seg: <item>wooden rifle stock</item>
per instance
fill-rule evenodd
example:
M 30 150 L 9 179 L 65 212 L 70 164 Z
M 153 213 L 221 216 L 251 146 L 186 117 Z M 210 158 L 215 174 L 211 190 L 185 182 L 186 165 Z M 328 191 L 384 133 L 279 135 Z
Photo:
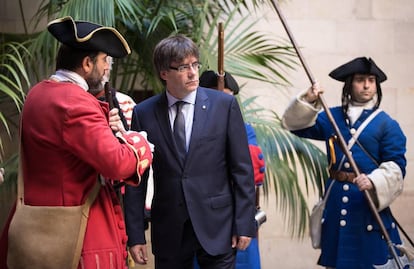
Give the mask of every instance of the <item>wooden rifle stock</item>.
M 113 94 L 108 82 L 107 81 L 104 85 L 105 99 L 109 105 L 109 110 L 111 110 L 115 107 L 114 105 Z M 114 189 L 118 191 L 121 187 L 125 185 L 125 182 L 122 182 L 118 180 L 113 180 L 112 184 Z M 122 200 L 122 196 L 119 192 L 118 194 L 118 198 L 119 198 L 121 202 L 121 206 L 123 207 Z
M 218 26 L 218 73 L 217 80 L 218 78 L 217 85 L 217 89 L 221 91 L 225 90 L 224 89 L 225 84 L 224 79 L 224 36 L 223 23 L 220 22 Z
M 108 103 L 109 104 L 109 108 L 111 111 L 114 107 L 113 95 L 109 85 L 109 82 L 106 82 L 104 85 L 105 99 Z

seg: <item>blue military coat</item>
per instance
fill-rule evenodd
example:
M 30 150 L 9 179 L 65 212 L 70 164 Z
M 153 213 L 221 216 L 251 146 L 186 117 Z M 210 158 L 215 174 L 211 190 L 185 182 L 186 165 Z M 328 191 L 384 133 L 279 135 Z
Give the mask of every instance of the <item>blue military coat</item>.
M 318 264 L 339 269 L 365 269 L 384 264 L 391 258 L 387 244 L 383 237 L 378 225 L 371 212 L 363 192 L 359 191 L 356 185 L 349 182 L 335 181 L 326 205 L 322 228 L 321 254 Z M 358 138 L 358 142 L 350 150 L 355 161 L 361 173 L 369 174 L 383 162 L 394 161 L 400 168 L 403 176 L 405 176 L 406 158 L 405 160 L 406 139 L 398 123 L 387 114 L 382 111 L 367 125 Z M 297 136 L 326 141 L 328 161 L 332 160 L 330 153 L 328 141 L 335 133 L 325 112 L 319 112 L 315 126 L 300 130 L 293 131 Z M 361 115 L 351 127 L 343 117 L 342 107 L 331 108 L 332 114 L 345 141 L 349 141 L 352 135 L 374 110 L 363 110 Z M 396 225 L 390 213 L 390 208 L 378 212 L 390 236 L 393 243 L 397 244 L 401 242 Z M 351 166 L 336 142 L 335 149 L 336 162 L 332 168 L 338 170 L 352 172 Z M 333 179 L 327 179 L 327 187 Z

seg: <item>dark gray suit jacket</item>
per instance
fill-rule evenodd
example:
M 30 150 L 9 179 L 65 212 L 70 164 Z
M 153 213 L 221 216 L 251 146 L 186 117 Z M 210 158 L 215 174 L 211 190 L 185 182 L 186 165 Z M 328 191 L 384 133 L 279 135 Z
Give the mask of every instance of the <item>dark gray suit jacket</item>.
M 165 92 L 142 102 L 135 107 L 133 114 L 132 129 L 147 132 L 149 141 L 155 145 L 153 164 L 154 192 L 151 214 L 152 247 L 154 255 L 165 256 L 176 256 L 181 243 L 183 223 L 190 218 L 197 236 L 203 248 L 211 255 L 223 254 L 231 250 L 231 235 L 255 236 L 255 193 L 253 172 L 244 123 L 237 100 L 233 96 L 214 90 L 199 87 L 197 92 L 191 138 L 185 163 L 180 162 L 172 133 L 168 116 L 168 104 Z M 143 216 L 147 177 L 145 175 L 139 187 L 127 187 L 125 199 L 125 213 L 129 246 L 145 243 Z

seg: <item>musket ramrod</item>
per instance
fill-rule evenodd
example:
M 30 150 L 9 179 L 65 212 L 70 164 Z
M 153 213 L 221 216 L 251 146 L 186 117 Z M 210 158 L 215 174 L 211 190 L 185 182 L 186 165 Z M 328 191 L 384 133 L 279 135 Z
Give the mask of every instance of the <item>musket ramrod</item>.
M 221 21 L 218 25 L 218 61 L 217 80 L 218 78 L 217 85 L 217 89 L 223 92 L 225 84 L 224 77 L 225 73 L 224 72 L 224 33 L 223 24 Z

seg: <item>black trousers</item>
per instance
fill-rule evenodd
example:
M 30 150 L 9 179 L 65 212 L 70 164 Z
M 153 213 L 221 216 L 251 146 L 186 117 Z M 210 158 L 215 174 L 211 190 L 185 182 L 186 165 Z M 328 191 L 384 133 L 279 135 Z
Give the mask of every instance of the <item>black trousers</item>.
M 194 269 L 194 259 L 196 258 L 201 269 L 235 269 L 236 248 L 227 253 L 215 256 L 208 254 L 201 246 L 195 234 L 190 220 L 185 222 L 179 255 L 176 257 L 164 258 L 155 256 L 155 269 Z

